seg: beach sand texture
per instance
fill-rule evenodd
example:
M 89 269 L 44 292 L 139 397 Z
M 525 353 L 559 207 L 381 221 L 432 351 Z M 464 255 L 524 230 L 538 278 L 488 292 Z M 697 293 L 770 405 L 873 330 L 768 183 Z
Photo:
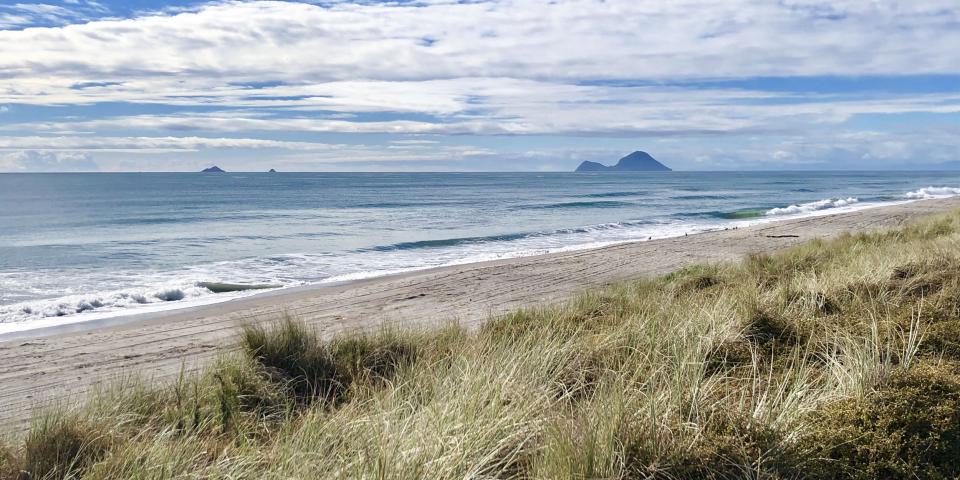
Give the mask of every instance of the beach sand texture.
M 146 316 L 132 317 L 122 323 L 81 331 L 0 341 L 0 431 L 21 431 L 28 425 L 32 414 L 44 404 L 80 402 L 92 388 L 136 374 L 161 381 L 176 378 L 182 369 L 194 370 L 214 358 L 218 353 L 232 348 L 239 326 L 245 322 L 275 320 L 287 314 L 303 319 L 327 336 L 353 329 L 369 329 L 384 325 L 427 326 L 453 321 L 473 326 L 492 316 L 523 306 L 548 304 L 568 299 L 580 291 L 622 280 L 663 274 L 693 263 L 735 261 L 750 253 L 772 252 L 816 237 L 831 238 L 846 232 L 861 232 L 903 225 L 918 217 L 960 207 L 960 198 L 921 201 L 838 214 L 787 220 L 734 230 L 711 232 L 675 238 L 615 245 L 602 248 L 447 267 L 335 285 L 293 289 L 207 306 Z

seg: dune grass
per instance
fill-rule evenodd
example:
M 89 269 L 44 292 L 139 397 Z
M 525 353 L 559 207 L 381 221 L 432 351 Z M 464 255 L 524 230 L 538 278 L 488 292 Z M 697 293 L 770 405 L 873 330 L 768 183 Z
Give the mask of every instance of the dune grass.
M 200 374 L 184 376 L 172 386 L 129 381 L 98 393 L 77 409 L 52 411 L 37 419 L 29 433 L 0 449 L 0 478 L 725 478 L 956 478 L 960 473 L 960 299 L 960 212 L 931 218 L 897 230 L 811 242 L 777 254 L 751 257 L 737 264 L 694 266 L 657 279 L 624 283 L 581 295 L 562 306 L 523 310 L 490 320 L 474 332 L 454 325 L 434 330 L 386 330 L 326 339 L 294 318 L 272 325 L 251 325 L 239 334 L 240 352 L 226 356 Z

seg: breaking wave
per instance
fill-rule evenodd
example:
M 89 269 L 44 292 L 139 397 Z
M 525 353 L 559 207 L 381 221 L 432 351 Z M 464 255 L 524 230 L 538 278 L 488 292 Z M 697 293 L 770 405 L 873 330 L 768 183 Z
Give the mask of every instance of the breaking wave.
M 98 311 L 116 311 L 131 307 L 192 299 L 211 294 L 211 291 L 197 284 L 167 285 L 151 289 L 147 288 L 105 292 L 93 292 L 89 294 L 66 296 L 52 299 L 38 300 L 8 305 L 0 307 L 0 318 L 16 321 L 32 318 L 64 317 L 82 313 Z
M 847 198 L 829 199 L 824 199 L 813 202 L 791 205 L 787 207 L 772 208 L 764 213 L 768 216 L 783 215 L 791 215 L 807 213 L 825 209 L 843 207 L 849 206 L 859 202 L 858 198 L 852 197 Z
M 468 245 L 479 245 L 497 242 L 510 242 L 527 239 L 548 237 L 567 234 L 583 234 L 598 233 L 611 230 L 615 230 L 652 224 L 652 221 L 622 221 L 574 228 L 560 229 L 548 231 L 531 232 L 497 235 L 428 240 L 409 242 L 403 242 L 387 245 L 376 246 L 368 249 L 359 249 L 360 252 L 369 251 L 387 252 L 391 251 L 449 247 Z
M 906 193 L 905 197 L 909 199 L 926 199 L 945 198 L 960 195 L 960 188 L 948 187 L 936 187 L 930 186 Z

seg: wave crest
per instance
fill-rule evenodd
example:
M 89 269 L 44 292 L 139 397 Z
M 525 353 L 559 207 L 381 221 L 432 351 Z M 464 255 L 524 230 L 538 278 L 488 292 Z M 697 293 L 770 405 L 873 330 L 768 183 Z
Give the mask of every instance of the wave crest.
M 601 200 L 596 201 L 585 201 L 565 202 L 531 206 L 526 208 L 539 209 L 556 209 L 579 208 L 613 208 L 633 205 L 632 203 L 623 201 Z
M 787 207 L 780 207 L 771 209 L 764 213 L 769 216 L 799 214 L 806 213 L 831 208 L 845 207 L 859 202 L 858 198 L 854 197 L 847 197 L 849 198 L 825 199 L 807 203 L 791 205 Z
M 0 317 L 5 322 L 11 322 L 22 321 L 35 318 L 60 317 L 95 311 L 114 311 L 137 305 L 168 302 L 172 302 L 211 294 L 211 291 L 196 284 L 165 286 L 156 290 L 144 289 L 96 293 L 68 296 L 52 299 L 32 301 L 0 307 Z
M 904 196 L 910 199 L 926 199 L 945 198 L 960 195 L 960 188 L 948 187 L 936 187 L 930 186 L 906 193 Z

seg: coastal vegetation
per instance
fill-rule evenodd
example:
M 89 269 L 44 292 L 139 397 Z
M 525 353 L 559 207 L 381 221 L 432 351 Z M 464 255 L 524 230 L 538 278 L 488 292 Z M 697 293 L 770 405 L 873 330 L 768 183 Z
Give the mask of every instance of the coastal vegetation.
M 738 263 L 693 266 L 660 278 L 627 282 L 585 293 L 563 305 L 516 311 L 469 330 L 455 324 L 436 329 L 381 330 L 326 339 L 297 318 L 248 326 L 238 333 L 238 348 L 202 371 L 161 386 L 132 378 L 97 392 L 78 408 L 54 408 L 35 419 L 28 433 L 9 437 L 0 452 L 0 478 L 701 478 L 956 478 L 960 473 L 960 305 L 960 211 L 886 231 L 813 241 L 775 254 L 752 256 Z

